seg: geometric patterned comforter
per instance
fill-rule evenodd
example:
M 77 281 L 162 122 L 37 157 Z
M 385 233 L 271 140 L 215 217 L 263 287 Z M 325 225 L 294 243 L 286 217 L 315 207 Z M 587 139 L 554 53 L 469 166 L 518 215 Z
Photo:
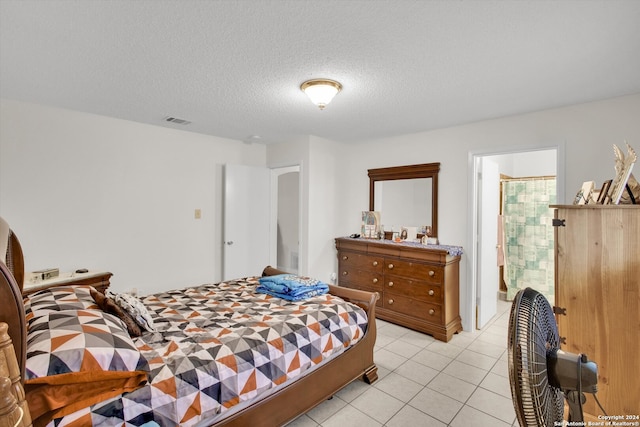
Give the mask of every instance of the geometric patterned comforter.
M 145 424 L 165 426 L 194 425 L 203 420 L 221 416 L 239 403 L 259 398 L 262 394 L 318 365 L 325 359 L 340 354 L 363 337 L 367 326 L 366 314 L 361 308 L 329 294 L 318 296 L 302 301 L 292 302 L 255 292 L 258 277 L 243 279 L 160 293 L 143 297 L 142 301 L 152 315 L 157 332 L 148 332 L 132 340 L 149 365 L 148 383 L 136 390 L 83 409 L 54 421 L 51 425 L 115 425 L 140 426 Z

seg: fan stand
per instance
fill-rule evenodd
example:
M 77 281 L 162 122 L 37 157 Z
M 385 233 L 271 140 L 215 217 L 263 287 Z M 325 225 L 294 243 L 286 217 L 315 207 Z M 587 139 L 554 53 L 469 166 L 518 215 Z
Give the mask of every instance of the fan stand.
M 576 390 L 564 390 L 563 392 L 569 408 L 568 421 L 571 422 L 583 422 L 584 420 L 583 412 L 582 408 L 582 404 L 586 402 L 586 398 L 585 394 Z
M 555 349 L 550 352 L 548 361 L 549 365 L 549 384 L 562 390 L 569 408 L 568 421 L 572 422 L 583 422 L 584 418 L 582 405 L 586 402 L 586 397 L 583 391 L 590 393 L 597 393 L 597 365 L 593 362 L 589 361 L 585 354 L 578 354 L 568 353 L 559 349 Z
M 564 417 L 564 400 L 569 406 L 568 420 L 573 423 L 582 425 L 584 418 L 582 404 L 587 401 L 583 392 L 596 394 L 597 390 L 597 364 L 588 360 L 587 355 L 569 353 L 560 349 L 559 335 L 552 309 L 544 296 L 531 288 L 526 288 L 519 291 L 515 296 L 510 315 L 508 335 L 509 377 L 515 412 L 521 426 L 554 426 L 561 425 Z

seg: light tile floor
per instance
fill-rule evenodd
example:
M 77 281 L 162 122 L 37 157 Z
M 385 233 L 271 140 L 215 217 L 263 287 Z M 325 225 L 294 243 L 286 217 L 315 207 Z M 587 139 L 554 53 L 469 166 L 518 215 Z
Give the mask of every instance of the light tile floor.
M 506 347 L 510 302 L 498 301 L 498 313 L 482 331 L 464 332 L 455 335 L 449 343 L 440 342 L 427 335 L 377 319 L 378 333 L 374 356 L 380 378 L 372 385 L 356 380 L 333 397 L 290 423 L 287 427 L 343 427 L 354 426 L 363 427 L 376 426 L 399 427 L 411 426 L 494 427 L 518 425 L 512 403 L 508 374 Z

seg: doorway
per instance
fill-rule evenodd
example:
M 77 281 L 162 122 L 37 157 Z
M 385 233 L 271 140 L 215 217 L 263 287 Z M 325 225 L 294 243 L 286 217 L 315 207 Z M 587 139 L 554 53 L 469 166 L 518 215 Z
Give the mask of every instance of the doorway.
M 299 165 L 272 169 L 261 167 L 227 164 L 224 169 L 223 178 L 224 197 L 223 224 L 222 279 L 224 280 L 253 275 L 260 271 L 268 264 L 291 273 L 299 273 L 300 222 L 301 214 L 300 208 L 301 190 Z M 269 214 L 264 214 L 265 209 Z
M 484 194 L 487 188 L 497 193 L 500 185 L 499 174 L 514 176 L 542 176 L 555 175 L 557 200 L 564 200 L 564 170 L 559 166 L 564 164 L 564 153 L 563 144 L 555 146 L 540 147 L 469 153 L 472 170 L 471 183 L 473 191 L 471 203 L 471 238 L 472 246 L 470 268 L 470 296 L 468 303 L 467 312 L 473 320 L 473 329 L 480 329 L 493 318 L 499 294 L 498 266 L 496 262 L 499 241 L 495 226 L 498 220 L 494 213 L 499 211 L 499 206 L 483 207 L 482 200 L 489 200 L 493 205 L 495 196 Z M 498 175 L 491 173 L 495 183 L 483 182 L 482 166 L 488 164 L 497 164 Z M 483 216 L 486 208 L 490 214 Z
M 272 248 L 272 258 L 271 263 L 279 269 L 294 274 L 299 274 L 300 234 L 300 167 L 296 165 L 271 169 L 272 177 L 272 215 L 270 244 Z

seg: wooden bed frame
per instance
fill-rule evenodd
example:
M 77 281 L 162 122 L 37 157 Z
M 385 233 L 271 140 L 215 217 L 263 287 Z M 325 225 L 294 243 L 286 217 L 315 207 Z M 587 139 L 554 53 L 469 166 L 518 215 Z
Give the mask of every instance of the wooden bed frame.
M 269 427 L 283 425 L 328 399 L 341 389 L 353 381 L 360 378 L 369 384 L 377 380 L 377 369 L 373 359 L 373 351 L 376 338 L 375 307 L 378 294 L 330 285 L 330 293 L 358 305 L 368 313 L 368 328 L 366 334 L 360 341 L 340 355 L 298 380 L 226 418 L 219 421 L 215 426 L 262 426 Z M 12 390 L 20 408 L 27 408 L 22 381 L 26 362 L 26 337 L 27 331 L 22 294 L 22 281 L 24 276 L 22 251 L 17 237 L 12 233 L 10 239 L 8 254 L 12 260 L 14 272 L 3 263 L 4 259 L 0 260 L 0 299 L 3 308 L 0 312 L 0 322 L 8 323 L 8 341 L 7 334 L 0 338 L 0 376 L 7 376 L 12 382 Z M 10 350 L 15 349 L 16 362 L 14 368 L 1 366 L 4 361 L 1 352 Z M 283 272 L 268 266 L 263 272 L 263 276 L 279 274 Z M 24 425 L 30 425 L 30 416 L 28 419 Z

